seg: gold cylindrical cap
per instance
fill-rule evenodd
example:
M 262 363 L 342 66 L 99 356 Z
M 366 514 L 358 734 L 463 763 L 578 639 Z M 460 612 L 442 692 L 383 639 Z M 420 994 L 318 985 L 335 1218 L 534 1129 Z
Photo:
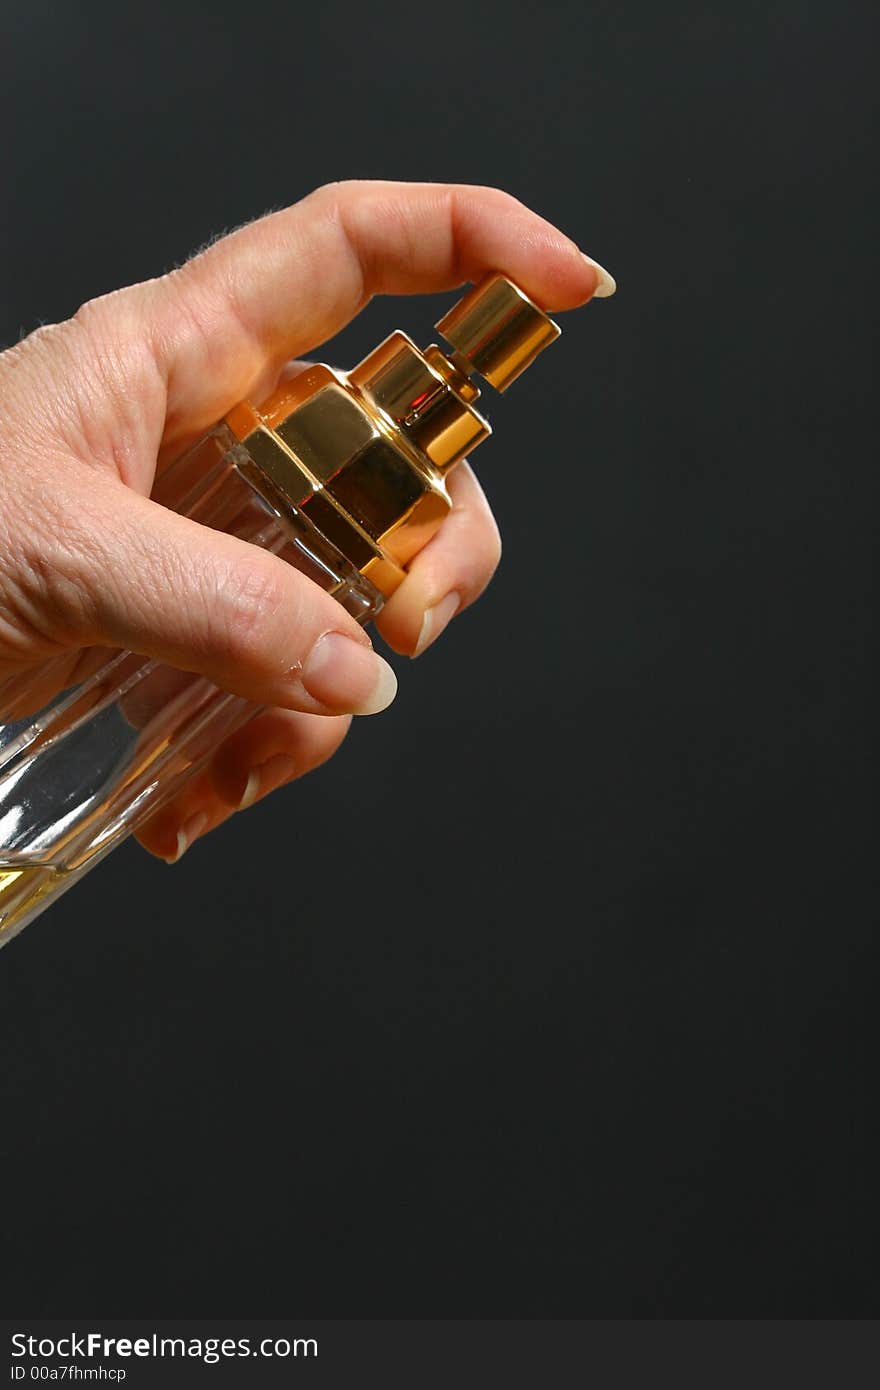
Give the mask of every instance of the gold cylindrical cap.
M 437 329 L 468 364 L 501 393 L 532 363 L 539 353 L 560 335 L 560 328 L 515 285 L 501 274 L 493 274 L 469 291 L 436 325 Z

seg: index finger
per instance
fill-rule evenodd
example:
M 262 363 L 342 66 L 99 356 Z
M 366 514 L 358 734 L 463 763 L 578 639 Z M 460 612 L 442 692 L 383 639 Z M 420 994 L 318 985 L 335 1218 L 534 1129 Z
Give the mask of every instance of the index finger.
M 576 307 L 595 295 L 613 293 L 614 283 L 569 237 L 507 193 L 482 186 L 365 181 L 326 185 L 291 207 L 264 217 L 220 240 L 170 275 L 144 286 L 156 364 L 165 383 L 168 433 L 173 437 L 179 420 L 189 430 L 211 423 L 251 389 L 271 365 L 310 350 L 342 328 L 375 293 L 418 293 L 449 289 L 496 269 L 510 276 L 542 307 L 552 311 Z

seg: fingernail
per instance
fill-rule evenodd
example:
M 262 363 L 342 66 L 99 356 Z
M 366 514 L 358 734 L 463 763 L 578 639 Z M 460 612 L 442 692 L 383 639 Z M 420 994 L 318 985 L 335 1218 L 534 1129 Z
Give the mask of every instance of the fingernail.
M 598 282 L 593 297 L 603 298 L 612 296 L 617 288 L 616 281 L 610 273 L 594 259 L 582 252 L 583 259 L 597 272 Z
M 426 609 L 416 645 L 413 654 L 414 658 L 422 654 L 431 643 L 438 638 L 462 605 L 460 595 L 454 590 L 433 606 Z
M 298 768 L 294 758 L 286 754 L 278 754 L 250 771 L 242 798 L 237 809 L 243 810 L 252 805 L 259 796 L 281 785 L 292 778 Z
M 338 632 L 330 632 L 321 636 L 308 654 L 300 678 L 307 692 L 323 704 L 337 711 L 364 715 L 378 713 L 389 706 L 397 693 L 397 680 L 392 667 L 369 646 L 361 644 Z
M 200 813 L 187 820 L 177 833 L 177 846 L 175 854 L 166 862 L 173 863 L 178 862 L 192 844 L 204 830 L 208 822 L 208 814 Z

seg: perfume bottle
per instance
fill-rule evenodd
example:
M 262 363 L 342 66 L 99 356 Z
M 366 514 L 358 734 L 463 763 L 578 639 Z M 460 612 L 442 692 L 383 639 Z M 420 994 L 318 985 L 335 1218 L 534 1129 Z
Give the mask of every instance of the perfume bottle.
M 404 578 L 406 566 L 437 530 L 451 506 L 444 476 L 491 432 L 477 408 L 476 373 L 502 392 L 559 333 L 559 327 L 508 279 L 495 273 L 473 288 L 435 325 L 450 347 L 419 349 L 403 332 L 394 332 L 347 374 L 315 364 L 257 405 L 241 401 L 223 420 L 161 475 L 151 495 L 161 503 L 214 529 L 227 531 L 275 553 L 334 596 L 357 621 L 368 624 Z M 0 684 L 0 743 L 0 946 L 11 938 L 94 866 L 207 762 L 218 743 L 257 714 L 259 708 L 200 677 L 129 652 L 117 652 L 79 684 L 64 690 L 36 714 L 29 713 L 36 675 L 17 676 Z

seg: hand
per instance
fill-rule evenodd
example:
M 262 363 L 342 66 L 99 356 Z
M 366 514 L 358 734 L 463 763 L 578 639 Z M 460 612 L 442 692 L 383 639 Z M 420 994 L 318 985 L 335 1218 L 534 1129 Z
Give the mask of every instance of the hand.
M 95 648 L 126 648 L 208 677 L 222 687 L 269 708 L 219 748 L 211 765 L 143 827 L 138 837 L 151 851 L 171 860 L 226 815 L 323 762 L 340 745 L 352 713 L 374 713 L 392 701 L 396 680 L 361 628 L 327 595 L 289 565 L 242 540 L 208 529 L 149 500 L 156 474 L 239 401 L 268 395 L 293 356 L 313 349 L 347 323 L 376 294 L 447 290 L 496 268 L 512 276 L 543 308 L 566 309 L 614 289 L 613 281 L 562 233 L 501 191 L 471 186 L 354 182 L 324 186 L 296 205 L 241 228 L 165 276 L 87 302 L 69 321 L 41 328 L 0 358 L 0 719 L 21 715 L 10 695 L 25 674 L 40 706 L 95 664 Z M 497 530 L 479 484 L 465 463 L 449 479 L 455 508 L 382 612 L 377 627 L 395 651 L 418 655 L 486 586 L 501 555 Z

